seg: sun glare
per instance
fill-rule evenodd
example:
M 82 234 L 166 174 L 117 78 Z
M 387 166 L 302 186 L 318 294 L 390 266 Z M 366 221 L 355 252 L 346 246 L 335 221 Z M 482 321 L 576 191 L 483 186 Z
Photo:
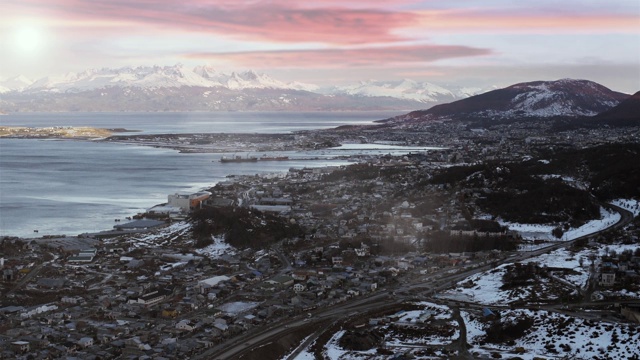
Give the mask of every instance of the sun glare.
M 38 51 L 42 47 L 43 43 L 43 38 L 44 36 L 42 30 L 36 26 L 30 25 L 23 25 L 16 28 L 14 34 L 14 38 L 16 49 L 24 53 L 33 53 Z

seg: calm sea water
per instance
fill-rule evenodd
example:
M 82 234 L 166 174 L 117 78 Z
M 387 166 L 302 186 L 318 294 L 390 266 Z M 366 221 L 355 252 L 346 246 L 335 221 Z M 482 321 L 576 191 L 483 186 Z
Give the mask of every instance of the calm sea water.
M 222 154 L 182 154 L 173 150 L 89 141 L 18 139 L 0 139 L 0 236 L 33 236 L 35 229 L 39 230 L 38 236 L 49 234 L 73 235 L 110 229 L 115 219 L 133 215 L 157 204 L 165 202 L 168 194 L 185 191 L 196 191 L 213 185 L 229 175 L 286 172 L 290 167 L 321 166 L 340 163 L 345 161 L 326 160 L 313 162 L 296 160 L 278 162 L 222 164 L 217 161 Z M 242 132 L 249 133 L 272 133 L 337 126 L 347 124 L 360 124 L 397 115 L 393 113 L 151 113 L 23 114 L 0 116 L 0 125 L 27 126 L 86 126 L 140 130 L 144 133 Z
M 86 126 L 102 128 L 122 128 L 141 131 L 146 134 L 185 133 L 283 133 L 300 130 L 329 128 L 347 124 L 367 124 L 373 121 L 387 118 L 400 114 L 395 112 L 194 112 L 178 113 L 163 112 L 159 113 L 22 113 L 0 116 L 0 125 L 15 126 L 45 127 L 50 126 Z

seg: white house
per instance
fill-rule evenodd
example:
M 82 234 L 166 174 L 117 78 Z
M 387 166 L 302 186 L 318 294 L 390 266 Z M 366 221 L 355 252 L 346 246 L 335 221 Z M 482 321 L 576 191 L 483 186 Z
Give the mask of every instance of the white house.
M 221 276 L 216 276 L 198 281 L 197 287 L 199 288 L 201 293 L 204 294 L 209 292 L 208 290 L 214 287 L 223 282 L 230 280 L 230 277 L 223 275 L 219 275 Z
M 93 343 L 93 338 L 87 337 L 83 337 L 76 343 L 83 348 L 87 348 L 93 346 L 94 342 Z
M 613 286 L 615 282 L 615 273 L 611 272 L 612 273 L 602 273 L 601 275 L 601 279 L 600 284 L 603 286 Z
M 182 320 L 176 324 L 176 329 L 187 331 L 193 331 L 195 327 L 195 324 L 192 323 L 191 320 L 185 319 L 183 320 Z

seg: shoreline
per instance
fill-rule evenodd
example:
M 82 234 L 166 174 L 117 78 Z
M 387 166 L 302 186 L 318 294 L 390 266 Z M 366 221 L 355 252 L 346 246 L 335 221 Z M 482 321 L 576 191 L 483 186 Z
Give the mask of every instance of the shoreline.
M 63 140 L 89 141 L 93 143 L 116 143 L 124 146 L 129 145 L 172 150 L 180 153 L 197 154 L 220 153 L 245 153 L 250 152 L 258 156 L 264 153 L 271 153 L 276 156 L 289 155 L 298 151 L 320 151 L 339 146 L 346 140 L 353 138 L 353 132 L 346 133 L 319 128 L 281 133 L 213 133 L 205 134 L 201 133 L 141 134 L 119 134 L 108 138 L 92 139 L 77 137 L 61 137 L 57 139 Z M 385 155 L 390 149 L 380 149 L 377 155 L 361 155 L 345 154 L 345 150 L 336 150 L 334 156 L 322 154 L 317 156 L 305 154 L 290 156 L 289 161 L 277 161 L 283 165 L 272 166 L 266 161 L 257 168 L 251 170 L 252 174 L 261 174 L 263 169 L 280 169 L 273 172 L 285 173 L 290 168 L 328 166 L 332 162 L 345 162 L 361 157 Z M 31 234 L 29 229 L 38 229 L 50 236 L 68 235 L 77 236 L 84 233 L 98 232 L 98 228 L 85 224 L 80 224 L 81 231 L 55 231 L 44 230 L 36 223 L 39 217 L 33 217 L 34 221 L 29 222 L 20 229 L 15 229 L 20 236 L 9 234 L 2 236 L 26 239 L 39 239 L 43 237 L 37 234 Z M 220 176 L 245 176 L 248 168 L 241 165 L 235 167 L 228 164 L 211 173 L 213 178 L 209 181 L 195 180 L 196 182 L 209 184 L 199 189 L 207 189 L 215 184 Z M 110 230 L 109 219 L 126 217 L 133 214 L 126 211 L 127 207 L 122 206 L 123 211 L 109 211 L 104 218 L 105 231 Z M 148 209 L 162 202 L 156 200 L 135 209 L 134 214 Z M 52 137 L 32 137 L 16 136 L 0 138 L 25 139 L 56 139 Z M 108 130 L 132 132 L 118 123 Z M 100 219 L 89 218 L 95 223 L 101 223 Z M 215 161 L 219 158 L 215 156 L 207 162 Z M 205 163 L 201 163 L 202 167 L 209 168 Z M 183 191 L 178 186 L 175 190 Z M 54 222 L 47 222 L 59 227 Z M 378 110 L 367 113 L 378 113 Z M 314 161 L 328 163 L 319 164 Z M 174 192 L 164 190 L 168 194 Z M 128 142 L 126 139 L 136 139 Z M 255 139 L 261 140 L 256 144 Z
M 101 230 L 94 228 L 94 230 L 80 230 L 77 232 L 61 232 L 39 235 L 39 232 L 34 232 L 34 236 L 22 236 L 9 234 L 0 236 L 0 239 L 15 239 L 23 241 L 54 241 L 64 239 L 90 239 L 99 240 L 101 234 L 105 235 L 118 230 L 113 227 L 106 227 Z M 125 216 L 120 217 L 115 219 L 121 220 L 128 219 L 125 221 L 113 221 L 114 224 L 125 224 L 136 221 L 135 217 L 148 213 L 148 210 L 166 203 L 166 198 L 164 202 L 156 202 L 142 208 L 143 212 L 130 213 Z M 249 177 L 258 176 L 267 176 L 274 173 L 260 173 L 257 168 L 254 174 L 240 174 L 232 172 L 227 172 L 223 179 L 237 179 L 245 176 Z M 157 228 L 140 230 L 125 230 L 116 235 L 137 234 L 147 233 L 156 230 Z M 199 187 L 195 192 L 207 190 L 215 186 L 217 181 L 208 185 Z M 290 159 L 287 161 L 279 161 L 277 162 L 285 163 L 293 161 L 298 161 L 298 159 Z M 170 221 L 159 228 L 167 226 L 175 222 Z M 286 171 L 280 171 L 275 173 L 281 174 L 286 174 L 288 170 Z M 318 167 L 326 167 L 331 165 L 322 165 Z M 317 159 L 320 160 L 334 160 L 332 159 Z M 272 161 L 265 161 L 264 162 L 269 163 Z M 286 168 L 291 170 L 291 167 Z M 99 221 L 94 222 L 99 224 Z M 234 168 L 229 167 L 230 170 Z M 109 220 L 105 219 L 105 222 Z

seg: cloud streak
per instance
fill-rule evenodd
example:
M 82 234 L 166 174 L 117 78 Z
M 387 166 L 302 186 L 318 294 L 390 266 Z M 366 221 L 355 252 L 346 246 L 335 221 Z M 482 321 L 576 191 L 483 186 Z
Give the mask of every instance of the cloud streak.
M 604 64 L 601 68 L 616 74 L 620 64 L 638 64 L 637 52 L 628 49 L 639 40 L 637 0 L 613 0 L 605 2 L 577 0 L 524 0 L 520 1 L 498 0 L 384 0 L 326 0 L 304 1 L 280 0 L 29 0 L 5 1 L 0 16 L 0 47 L 4 50 L 0 78 L 22 73 L 35 77 L 57 69 L 74 72 L 80 66 L 147 65 L 183 62 L 191 64 L 206 60 L 227 69 L 256 68 L 266 71 L 273 69 L 284 74 L 304 74 L 322 79 L 359 76 L 363 78 L 405 73 L 421 76 L 471 77 L 471 73 L 462 71 L 444 72 L 433 67 L 450 66 L 461 69 L 474 69 L 481 78 L 485 72 L 476 66 L 485 65 L 499 73 L 503 67 L 516 65 L 523 69 L 549 66 L 553 64 L 582 64 L 591 57 Z M 25 27 L 40 30 L 48 36 L 37 57 L 21 54 L 12 36 Z
M 50 12 L 71 22 L 89 19 L 122 21 L 175 30 L 215 34 L 245 40 L 281 42 L 308 42 L 332 44 L 351 44 L 384 43 L 406 40 L 394 30 L 418 23 L 418 17 L 410 12 L 389 11 L 381 9 L 335 7 L 299 7 L 293 2 L 286 3 L 281 1 L 263 2 L 239 2 L 221 1 L 213 3 L 208 1 L 170 1 L 148 0 L 141 1 L 103 0 L 94 1 L 78 0 L 62 0 L 55 2 L 42 2 L 34 0 L 26 2 L 26 8 L 46 8 Z
M 264 67 L 277 68 L 306 67 L 327 68 L 381 66 L 395 66 L 405 64 L 413 64 L 428 63 L 446 59 L 487 55 L 493 53 L 488 49 L 477 48 L 465 46 L 433 45 L 408 45 L 404 46 L 396 46 L 354 49 L 331 49 L 264 51 L 221 53 L 194 53 L 186 55 L 185 58 L 212 61 L 232 62 L 247 67 Z
M 380 4 L 362 0 L 342 1 L 335 0 L 306 2 L 275 0 L 267 1 L 231 0 L 137 0 L 25 0 L 8 6 L 11 11 L 29 14 L 53 15 L 70 23 L 83 24 L 93 21 L 130 24 L 151 28 L 155 31 L 173 31 L 196 32 L 240 40 L 286 43 L 312 43 L 342 45 L 391 43 L 412 40 L 424 40 L 432 32 L 507 31 L 517 32 L 566 31 L 586 32 L 607 30 L 639 32 L 637 14 L 606 12 L 580 8 L 574 11 L 563 10 L 553 12 L 530 5 L 508 9 L 490 8 L 433 9 L 418 7 L 442 4 L 436 1 L 422 4 L 409 0 L 388 1 Z
M 417 27 L 428 30 L 459 32 L 490 31 L 494 31 L 518 33 L 538 33 L 573 32 L 577 33 L 611 31 L 622 31 L 632 33 L 640 33 L 637 14 L 574 14 L 552 13 L 548 14 L 534 13 L 525 13 L 517 11 L 489 13 L 485 11 L 449 10 L 442 11 L 419 11 L 415 14 L 420 18 Z

